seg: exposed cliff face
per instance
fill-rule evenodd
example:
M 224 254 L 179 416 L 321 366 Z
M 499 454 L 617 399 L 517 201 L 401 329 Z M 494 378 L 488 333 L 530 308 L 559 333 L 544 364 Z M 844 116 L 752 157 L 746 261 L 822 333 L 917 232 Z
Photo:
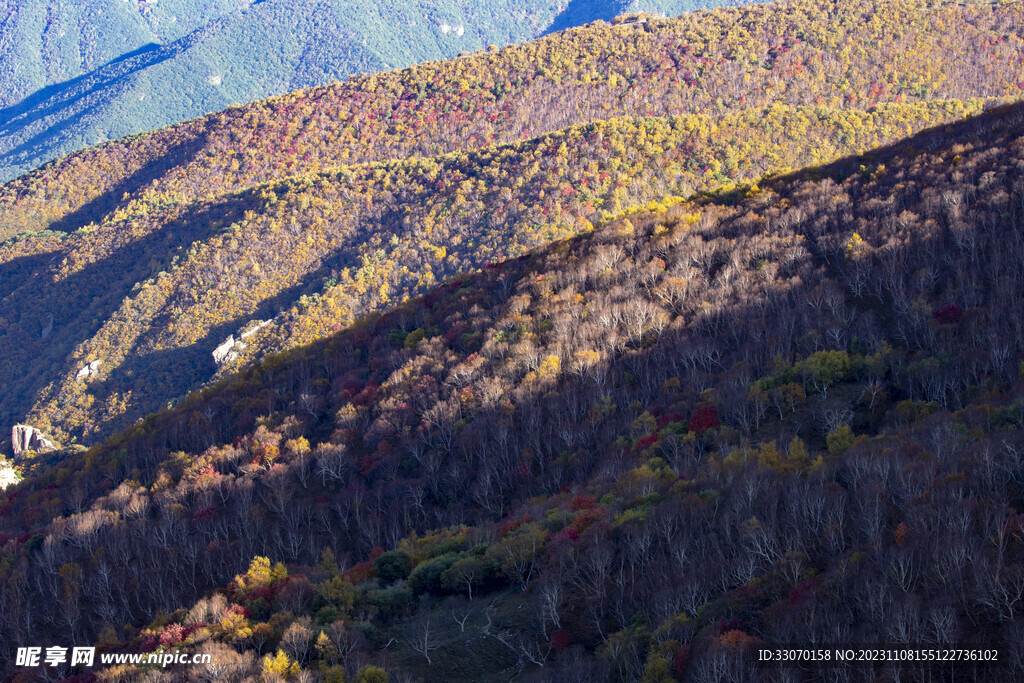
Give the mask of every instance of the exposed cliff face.
M 14 456 L 17 460 L 25 451 L 44 452 L 52 451 L 56 449 L 56 445 L 44 436 L 41 431 L 28 425 L 14 425 L 12 429 L 12 435 L 11 437 Z
M 233 362 L 239 358 L 241 353 L 249 346 L 241 340 L 248 339 L 270 323 L 270 320 L 263 320 L 259 321 L 251 321 L 246 327 L 245 331 L 241 332 L 238 339 L 231 335 L 211 353 L 217 366 L 220 367 Z
M 230 335 L 227 339 L 212 352 L 214 360 L 218 367 L 231 362 L 237 359 L 240 352 L 246 348 L 245 344 L 239 340 L 235 339 L 234 335 Z

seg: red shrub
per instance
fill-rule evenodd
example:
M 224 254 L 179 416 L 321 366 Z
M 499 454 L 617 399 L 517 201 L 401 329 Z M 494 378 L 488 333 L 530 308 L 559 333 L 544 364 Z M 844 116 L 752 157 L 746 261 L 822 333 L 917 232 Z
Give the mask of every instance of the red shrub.
M 361 583 L 368 580 L 374 576 L 374 562 L 371 560 L 365 562 L 359 563 L 350 568 L 343 576 L 348 578 L 350 582 L 354 585 Z
M 499 536 L 503 538 L 514 530 L 527 523 L 534 521 L 533 517 L 527 514 L 520 518 L 507 521 L 499 527 Z
M 185 637 L 184 628 L 179 624 L 173 623 L 166 626 L 163 632 L 159 637 L 159 644 L 165 647 L 169 647 L 183 641 Z
M 691 653 L 689 645 L 685 645 L 678 652 L 673 659 L 673 669 L 677 677 L 682 677 L 686 670 L 690 660 L 690 655 Z
M 688 430 L 694 432 L 700 433 L 710 429 L 720 427 L 720 423 L 716 407 L 711 404 L 703 404 L 696 409 L 690 419 L 688 425 Z
M 193 516 L 193 522 L 198 522 L 203 520 L 215 518 L 216 516 L 216 509 L 214 505 L 207 505 L 196 510 Z
M 603 520 L 607 517 L 607 510 L 604 508 L 592 508 L 583 510 L 574 518 L 571 524 L 572 528 L 579 532 L 583 532 L 596 522 Z
M 596 507 L 596 502 L 594 497 L 578 495 L 571 500 L 571 508 L 573 511 L 588 510 Z
M 793 588 L 789 595 L 789 604 L 793 606 L 799 605 L 811 596 L 814 586 L 814 579 L 807 579 Z
M 352 397 L 351 403 L 356 406 L 365 406 L 370 405 L 373 401 L 380 386 L 373 382 L 368 382 L 367 384 L 359 393 Z M 371 359 L 371 368 L 374 361 L 379 359 Z
M 364 456 L 359 461 L 359 476 L 366 477 L 370 476 L 380 463 L 378 460 L 371 456 Z
M 452 343 L 457 339 L 461 337 L 461 335 L 469 330 L 468 325 L 462 322 L 458 322 L 446 331 L 443 337 L 445 343 L 450 345 Z
M 251 615 L 250 611 L 246 608 L 237 604 L 233 604 L 228 608 L 228 612 L 231 613 L 237 614 L 241 616 L 246 619 L 249 619 Z
M 636 449 L 641 450 L 651 446 L 657 442 L 659 438 L 659 433 L 656 431 L 651 434 L 638 440 L 636 444 Z
M 685 415 L 678 412 L 671 412 L 658 418 L 657 423 L 659 430 L 672 423 L 685 421 Z
M 279 586 L 266 586 L 254 588 L 246 593 L 247 601 L 262 599 L 268 602 L 272 602 Z

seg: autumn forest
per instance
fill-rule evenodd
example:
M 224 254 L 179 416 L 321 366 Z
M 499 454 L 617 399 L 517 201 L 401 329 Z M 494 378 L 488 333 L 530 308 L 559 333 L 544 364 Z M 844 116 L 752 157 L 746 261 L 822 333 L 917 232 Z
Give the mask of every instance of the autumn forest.
M 74 153 L 0 186 L 0 445 L 21 481 L 0 491 L 0 667 L 28 644 L 91 644 L 101 653 L 209 653 L 209 666 L 1 667 L 11 681 L 501 681 L 1014 680 L 1024 676 L 1024 8 L 1013 2 L 791 0 L 692 12 L 676 18 L 629 14 L 503 48 L 299 91 Z M 998 648 L 999 663 L 763 666 L 755 657 L 764 644 L 873 644 Z

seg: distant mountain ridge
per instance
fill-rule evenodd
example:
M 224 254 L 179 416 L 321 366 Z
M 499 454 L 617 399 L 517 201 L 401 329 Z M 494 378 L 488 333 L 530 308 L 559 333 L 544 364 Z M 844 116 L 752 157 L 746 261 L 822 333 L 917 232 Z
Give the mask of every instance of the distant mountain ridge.
M 566 6 L 541 0 L 458 3 L 431 3 L 414 0 L 387 0 L 383 2 L 327 0 L 275 0 L 199 3 L 193 0 L 129 3 L 118 0 L 92 0 L 86 3 L 26 3 L 4 0 L 0 7 L 6 18 L 0 24 L 0 178 L 7 181 L 53 158 L 84 147 L 193 118 L 198 115 L 293 90 L 344 79 L 353 74 L 404 67 L 427 60 L 453 57 L 462 52 L 527 40 L 551 31 L 611 17 L 625 11 L 655 10 L 675 14 L 700 7 L 726 4 L 721 0 L 677 0 L 670 2 L 571 2 Z

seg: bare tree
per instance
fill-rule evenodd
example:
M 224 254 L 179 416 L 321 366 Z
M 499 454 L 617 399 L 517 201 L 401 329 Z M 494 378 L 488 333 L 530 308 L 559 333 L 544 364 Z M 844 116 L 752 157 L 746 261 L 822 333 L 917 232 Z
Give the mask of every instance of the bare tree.
M 430 616 L 428 614 L 425 618 L 417 620 L 410 626 L 406 636 L 405 641 L 409 647 L 426 659 L 428 665 L 431 665 L 430 652 L 437 649 L 438 645 L 435 641 L 431 626 Z

